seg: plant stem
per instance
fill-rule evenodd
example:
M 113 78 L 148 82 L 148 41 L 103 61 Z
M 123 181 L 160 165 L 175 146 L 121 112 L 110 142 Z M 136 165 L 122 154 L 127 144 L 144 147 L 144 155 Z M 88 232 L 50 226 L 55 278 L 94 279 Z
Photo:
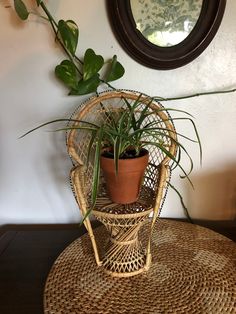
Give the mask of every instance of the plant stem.
M 104 83 L 109 87 L 114 90 L 115 90 L 117 89 L 112 86 L 112 85 L 105 81 L 101 79 L 100 78 L 100 82 Z
M 79 63 L 82 67 L 84 63 L 83 62 L 79 57 L 75 55 L 71 55 L 71 54 L 66 47 L 61 39 L 58 35 L 58 24 L 55 20 L 53 16 L 52 16 L 44 2 L 45 1 L 40 1 L 39 6 L 41 6 L 42 10 L 43 10 L 47 17 L 47 18 L 38 14 L 34 12 L 29 12 L 32 14 L 38 15 L 40 17 L 48 21 L 50 24 L 55 35 L 56 40 L 58 41 L 60 45 L 63 50 L 75 67 L 80 76 L 83 77 L 83 75 L 82 71 L 78 68 L 77 64 Z M 103 79 L 99 79 L 101 83 L 103 83 L 105 84 L 112 89 L 115 90 L 115 88 L 110 84 L 104 80 Z
M 169 182 L 171 181 L 167 181 L 168 185 L 176 192 L 179 198 L 185 214 L 190 223 L 194 224 L 194 223 L 190 216 L 187 208 L 184 203 L 183 198 L 179 191 Z
M 153 99 L 157 101 L 165 101 L 178 100 L 190 98 L 196 97 L 204 95 L 220 94 L 227 93 L 231 93 L 236 91 L 236 88 L 234 89 L 229 90 L 221 91 L 205 92 L 193 94 L 184 96 L 169 98 L 165 98 L 158 96 L 154 96 Z
M 40 5 L 41 7 L 45 13 L 47 15 L 48 19 L 44 17 L 50 23 L 56 38 L 64 51 L 66 53 L 70 60 L 74 65 L 77 71 L 81 77 L 83 77 L 83 73 L 80 70 L 77 65 L 74 61 L 74 59 L 79 62 L 82 67 L 84 63 L 79 57 L 75 56 L 77 55 L 72 56 L 61 40 L 58 36 L 58 31 L 57 33 L 58 25 L 57 23 L 47 8 L 44 2 L 42 1 L 41 0 Z M 115 90 L 115 89 L 112 85 L 105 81 L 101 79 L 100 78 L 100 82 L 105 84 L 112 89 Z
M 82 66 L 84 64 L 82 60 L 75 55 L 74 57 Z
M 42 2 L 41 0 L 40 5 L 45 13 L 48 17 L 51 22 L 53 22 L 53 23 L 57 28 L 58 26 L 58 25 L 49 11 L 43 1 Z
M 48 23 L 49 21 L 49 19 L 48 18 L 37 13 L 32 11 L 30 11 L 29 14 L 37 16 L 47 21 Z
M 76 69 L 80 76 L 83 76 L 82 72 L 80 70 L 74 61 L 74 59 L 71 55 L 67 48 L 66 48 L 64 44 L 58 36 L 58 31 L 57 33 L 58 25 L 48 10 L 46 6 L 43 1 L 39 3 L 41 4 L 40 5 L 43 10 L 47 16 L 50 24 L 56 37 L 56 38 L 64 51 L 66 53 L 70 60 L 74 65 Z M 80 59 L 78 58 L 77 58 L 78 60 Z

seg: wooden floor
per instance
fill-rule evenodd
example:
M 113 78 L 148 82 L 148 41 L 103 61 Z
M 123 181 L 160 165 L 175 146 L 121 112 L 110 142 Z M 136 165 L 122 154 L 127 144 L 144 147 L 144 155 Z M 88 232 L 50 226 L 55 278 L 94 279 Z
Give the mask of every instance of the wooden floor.
M 67 246 L 74 240 L 85 233 L 85 228 L 74 225 L 63 225 L 59 226 L 46 225 L 42 226 L 6 226 L 0 229 L 0 314 L 43 314 L 43 290 L 48 273 L 56 258 L 63 250 Z M 232 225 L 224 227 L 215 224 L 205 223 L 208 227 L 221 233 L 236 241 L 236 226 Z

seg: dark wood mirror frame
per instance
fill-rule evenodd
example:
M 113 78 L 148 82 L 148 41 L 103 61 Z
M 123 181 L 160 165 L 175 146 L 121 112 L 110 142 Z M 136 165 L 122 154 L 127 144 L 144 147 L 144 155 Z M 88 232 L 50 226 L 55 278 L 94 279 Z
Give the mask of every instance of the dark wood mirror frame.
M 194 28 L 188 36 L 179 44 L 169 47 L 160 47 L 149 42 L 136 28 L 135 22 L 133 17 L 129 0 L 108 0 L 106 1 L 109 18 L 114 32 L 118 40 L 122 46 L 131 57 L 140 63 L 148 67 L 156 69 L 165 70 L 177 68 L 187 64 L 200 55 L 207 47 L 214 37 L 220 25 L 225 10 L 226 0 L 203 0 L 201 12 L 198 20 Z

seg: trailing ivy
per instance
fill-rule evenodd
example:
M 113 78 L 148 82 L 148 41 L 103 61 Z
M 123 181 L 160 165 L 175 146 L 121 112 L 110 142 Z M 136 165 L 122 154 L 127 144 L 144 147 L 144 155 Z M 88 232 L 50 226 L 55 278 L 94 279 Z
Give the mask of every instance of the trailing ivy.
M 37 14 L 41 18 L 46 19 L 49 23 L 55 35 L 56 40 L 62 48 L 68 58 L 55 67 L 55 75 L 69 90 L 69 95 L 82 95 L 96 92 L 98 87 L 102 84 L 106 84 L 107 86 L 112 87 L 108 82 L 114 81 L 124 76 L 125 70 L 121 63 L 117 60 L 117 56 L 115 54 L 112 59 L 105 62 L 103 57 L 95 53 L 94 49 L 88 48 L 85 52 L 81 60 L 76 54 L 79 38 L 79 29 L 76 23 L 72 20 L 60 20 L 57 22 L 51 14 L 44 2 L 40 0 L 36 0 L 36 4 L 42 10 L 44 15 L 37 11 Z M 27 20 L 30 14 L 35 14 L 35 12 L 30 11 L 22 0 L 14 0 L 15 11 L 21 20 Z M 105 74 L 101 77 L 100 71 Z M 106 67 L 106 71 L 101 71 L 105 67 Z

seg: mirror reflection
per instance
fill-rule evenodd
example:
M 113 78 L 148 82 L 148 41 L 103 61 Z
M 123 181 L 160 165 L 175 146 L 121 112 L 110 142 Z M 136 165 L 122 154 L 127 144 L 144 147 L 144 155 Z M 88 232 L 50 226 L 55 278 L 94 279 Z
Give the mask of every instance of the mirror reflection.
M 166 47 L 173 46 L 181 42 L 190 34 L 198 20 L 201 11 L 203 0 L 130 0 L 130 4 L 136 27 L 147 40 L 156 45 L 162 47 Z

